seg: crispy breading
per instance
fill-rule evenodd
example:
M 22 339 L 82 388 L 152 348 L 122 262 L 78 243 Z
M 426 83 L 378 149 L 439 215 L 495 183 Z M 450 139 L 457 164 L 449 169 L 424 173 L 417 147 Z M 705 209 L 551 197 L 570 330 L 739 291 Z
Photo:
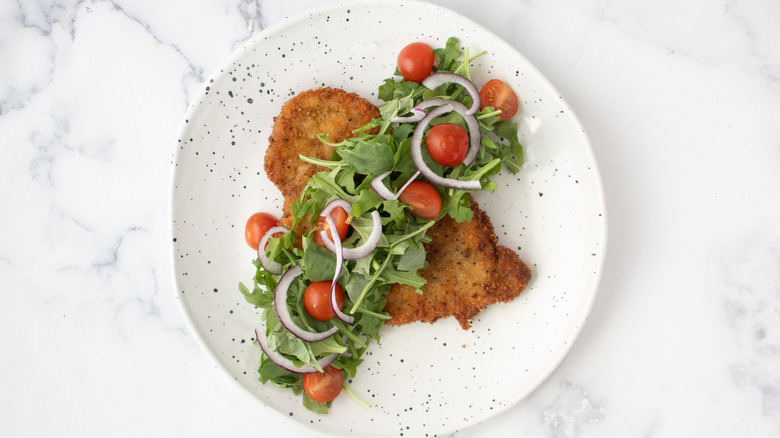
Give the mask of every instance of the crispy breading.
M 275 118 L 273 127 L 265 157 L 264 168 L 269 178 L 280 190 L 285 198 L 281 223 L 289 227 L 292 223 L 289 206 L 298 199 L 307 182 L 314 174 L 327 169 L 323 167 L 301 161 L 298 155 L 302 155 L 324 159 L 330 159 L 333 148 L 321 142 L 316 135 L 323 133 L 328 133 L 327 141 L 337 143 L 355 135 L 352 132 L 379 116 L 379 111 L 374 105 L 354 93 L 348 93 L 344 90 L 325 87 L 305 91 L 290 99 L 282 106 L 280 114 Z
M 454 316 L 464 330 L 470 328 L 470 321 L 489 304 L 511 301 L 523 291 L 531 276 L 530 270 L 513 251 L 504 246 L 500 246 L 488 215 L 480 209 L 475 201 L 471 198 L 471 206 L 474 216 L 470 222 L 458 223 L 449 217 L 443 218 L 428 231 L 431 241 L 425 245 L 429 266 L 419 272 L 427 281 L 422 294 L 417 294 L 412 286 L 393 284 L 389 293 L 385 309 L 392 317 L 387 323 L 393 325 L 400 325 L 418 321 L 432 323 L 443 317 Z
M 455 316 L 462 328 L 468 329 L 473 318 L 489 304 L 510 301 L 522 292 L 530 278 L 530 270 L 513 251 L 497 244 L 497 239 L 489 218 L 471 199 L 474 216 L 471 222 L 458 223 L 447 216 L 428 231 L 432 241 L 426 244 L 428 267 L 420 272 L 427 281 L 422 295 L 417 294 L 412 287 L 395 284 L 391 288 L 385 309 L 393 317 L 387 323 L 397 325 L 419 321 L 432 323 L 441 318 Z M 353 135 L 353 131 L 379 116 L 377 108 L 356 94 L 333 88 L 319 88 L 300 93 L 284 104 L 279 115 L 275 119 L 269 146 L 265 156 L 265 169 L 269 178 L 280 190 L 285 198 L 281 224 L 289 227 L 293 224 L 289 206 L 298 199 L 309 178 L 325 168 L 300 161 L 299 154 L 330 160 L 332 148 L 322 143 L 316 136 L 321 133 L 328 133 L 328 141 L 337 143 Z M 304 219 L 295 230 L 301 235 L 312 227 Z

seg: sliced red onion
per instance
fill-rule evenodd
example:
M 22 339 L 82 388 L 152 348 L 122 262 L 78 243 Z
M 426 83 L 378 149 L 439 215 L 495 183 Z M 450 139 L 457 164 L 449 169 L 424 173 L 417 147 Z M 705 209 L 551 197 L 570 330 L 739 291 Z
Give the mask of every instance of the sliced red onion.
M 405 123 L 416 122 L 422 119 L 425 115 L 426 111 L 418 106 L 412 109 L 413 114 L 409 116 L 400 117 L 395 117 L 390 119 L 390 123 Z
M 423 109 L 431 107 L 439 107 L 447 104 L 451 105 L 453 110 L 457 112 L 462 116 L 468 127 L 470 139 L 469 142 L 469 150 L 463 161 L 464 165 L 469 166 L 476 160 L 481 146 L 481 131 L 479 123 L 473 113 L 470 114 L 470 109 L 459 102 L 442 98 L 434 98 L 420 102 L 415 109 Z M 407 120 L 410 122 L 416 122 L 421 121 L 424 117 L 413 120 Z M 381 198 L 382 193 L 377 192 Z
M 330 306 L 337 318 L 348 324 L 352 324 L 354 321 L 354 317 L 344 314 L 338 306 L 336 298 L 336 286 L 343 267 L 343 260 L 342 243 L 338 233 L 333 233 L 336 259 L 336 267 L 334 277 L 330 289 Z M 336 226 L 332 216 L 327 216 L 326 220 L 331 230 L 335 230 Z M 324 231 L 321 231 L 321 237 L 324 241 L 328 233 Z
M 454 110 L 453 101 L 436 108 L 427 114 L 425 118 L 417 125 L 412 136 L 411 145 L 411 153 L 413 161 L 422 174 L 432 183 L 439 186 L 459 190 L 481 190 L 481 183 L 477 180 L 469 181 L 465 181 L 439 176 L 434 172 L 425 164 L 422 153 L 422 139 L 426 128 L 430 121 L 446 113 Z M 477 145 L 470 145 L 470 150 L 467 156 L 470 155 Z
M 319 370 L 309 365 L 304 365 L 300 367 L 296 367 L 292 361 L 277 352 L 274 351 L 269 347 L 267 338 L 265 335 L 265 330 L 257 329 L 255 331 L 257 340 L 262 350 L 269 359 L 277 365 L 290 372 L 297 374 L 308 374 L 320 372 Z M 322 368 L 324 368 L 331 364 L 339 355 L 339 353 L 334 353 L 318 360 L 318 365 Z
M 382 180 L 389 175 L 392 171 L 386 171 L 379 174 L 372 180 L 371 185 L 372 189 L 376 192 L 378 196 L 385 200 L 396 200 L 401 194 L 409 185 L 412 181 L 413 182 L 420 173 L 419 169 L 401 188 L 396 194 L 392 193 L 384 184 Z
M 430 75 L 420 83 L 424 86 L 430 89 L 434 89 L 437 87 L 446 83 L 455 83 L 464 87 L 466 91 L 472 99 L 472 104 L 466 113 L 468 115 L 474 115 L 479 111 L 480 103 L 480 98 L 478 89 L 471 81 L 464 77 L 457 74 L 446 72 L 438 72 Z
M 268 241 L 274 234 L 281 233 L 285 233 L 289 232 L 289 229 L 283 226 L 276 226 L 269 229 L 262 237 L 258 245 L 258 258 L 261 265 L 266 271 L 272 274 L 277 275 L 281 274 L 282 270 L 282 265 L 279 263 L 272 260 L 265 255 L 265 248 Z
M 345 260 L 357 260 L 366 256 L 372 252 L 376 247 L 381 239 L 382 231 L 381 217 L 378 211 L 375 210 L 371 212 L 373 223 L 373 227 L 371 232 L 367 239 L 361 246 L 353 248 L 342 248 L 342 253 Z M 322 240 L 326 248 L 332 252 L 336 253 L 336 248 L 334 243 L 326 233 L 325 233 Z
M 345 200 L 338 198 L 329 202 L 323 209 L 320 213 L 320 217 L 326 217 L 330 216 L 331 211 L 336 208 L 339 207 L 343 208 L 348 215 L 352 208 L 352 204 Z
M 313 342 L 325 339 L 332 335 L 338 331 L 338 327 L 334 326 L 324 332 L 310 332 L 298 326 L 293 320 L 288 308 L 287 303 L 288 290 L 294 279 L 303 273 L 302 269 L 299 265 L 295 265 L 284 273 L 279 280 L 274 290 L 274 307 L 277 315 L 280 321 L 288 331 L 297 337 L 308 342 Z
M 426 113 L 425 109 L 430 107 L 439 106 L 452 101 L 447 99 L 441 98 L 433 98 L 421 102 L 415 107 L 411 110 L 415 113 L 411 116 L 401 117 L 397 117 L 390 120 L 391 122 L 396 123 L 404 123 L 419 122 L 425 117 Z
M 392 200 L 398 198 L 393 192 L 389 190 L 382 180 L 391 174 L 391 171 L 386 171 L 379 174 L 372 180 L 371 185 L 372 189 L 376 192 L 378 196 L 384 200 Z

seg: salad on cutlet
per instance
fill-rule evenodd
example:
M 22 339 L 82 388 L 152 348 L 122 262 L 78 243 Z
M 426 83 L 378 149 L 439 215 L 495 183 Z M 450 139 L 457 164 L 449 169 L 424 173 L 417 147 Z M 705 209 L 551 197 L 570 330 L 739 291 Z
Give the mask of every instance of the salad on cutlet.
M 518 99 L 513 90 L 497 77 L 478 87 L 472 82 L 469 67 L 473 60 L 487 53 L 471 55 L 468 48 L 460 48 L 457 38 L 450 38 L 444 47 L 434 49 L 422 42 L 410 43 L 399 52 L 395 74 L 379 85 L 379 116 L 356 130 L 353 136 L 338 142 L 329 142 L 328 133 L 318 135 L 319 141 L 333 149 L 329 159 L 300 155 L 299 160 L 325 169 L 309 178 L 297 200 L 289 205 L 292 227 L 281 226 L 277 218 L 263 211 L 250 216 L 245 229 L 246 241 L 257 253 L 252 289 L 240 282 L 239 289 L 249 303 L 263 310 L 254 336 L 262 351 L 258 372 L 260 382 L 287 388 L 301 397 L 303 405 L 314 412 L 326 413 L 342 390 L 367 405 L 358 394 L 354 394 L 344 380 L 356 378 L 363 355 L 372 343 L 380 341 L 380 330 L 391 316 L 384 310 L 391 284 L 405 285 L 424 295 L 426 280 L 419 272 L 427 267 L 426 246 L 431 240 L 428 231 L 443 217 L 458 223 L 470 221 L 474 213 L 469 194 L 482 190 L 493 191 L 498 187 L 491 178 L 503 169 L 516 174 L 525 162 L 514 117 L 518 109 Z

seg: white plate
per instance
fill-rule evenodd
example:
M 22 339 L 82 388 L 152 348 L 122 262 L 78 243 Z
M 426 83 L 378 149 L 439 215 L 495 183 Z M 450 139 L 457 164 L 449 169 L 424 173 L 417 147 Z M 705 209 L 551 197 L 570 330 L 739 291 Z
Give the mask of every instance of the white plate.
M 581 330 L 595 296 L 605 252 L 606 216 L 601 182 L 589 142 L 577 118 L 551 84 L 513 48 L 482 27 L 453 12 L 433 5 L 416 2 L 339 3 L 303 14 L 266 29 L 234 54 L 206 84 L 187 112 L 175 158 L 171 206 L 174 268 L 180 304 L 195 336 L 223 369 L 260 401 L 286 418 L 325 436 L 432 436 L 451 433 L 491 417 L 520 402 L 556 368 Z M 494 77 L 504 80 L 517 92 L 521 100 L 520 121 L 527 162 L 520 174 L 499 176 L 497 193 L 477 196 L 482 207 L 489 213 L 501 243 L 515 250 L 532 268 L 533 278 L 526 291 L 512 303 L 492 305 L 475 320 L 472 329 L 464 332 L 452 318 L 431 325 L 419 323 L 383 329 L 381 343 L 372 346 L 350 387 L 373 406 L 368 409 L 347 395 L 337 398 L 327 416 L 310 413 L 291 392 L 258 382 L 256 370 L 261 350 L 252 342 L 259 313 L 243 299 L 236 286 L 240 280 L 251 285 L 254 255 L 242 239 L 245 220 L 257 210 L 280 214 L 283 198 L 264 175 L 263 159 L 274 116 L 292 94 L 323 85 L 358 93 L 377 104 L 377 86 L 394 71 L 396 55 L 405 44 L 418 39 L 440 48 L 453 35 L 474 54 L 486 49 L 487 53 L 472 64 L 473 80 L 479 85 Z

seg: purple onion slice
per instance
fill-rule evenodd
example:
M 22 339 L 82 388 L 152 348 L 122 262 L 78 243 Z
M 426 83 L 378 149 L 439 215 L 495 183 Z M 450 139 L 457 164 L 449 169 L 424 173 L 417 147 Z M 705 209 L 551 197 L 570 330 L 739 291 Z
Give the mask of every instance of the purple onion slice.
M 455 83 L 464 87 L 466 91 L 472 99 L 472 104 L 466 113 L 468 115 L 474 115 L 479 111 L 480 103 L 480 98 L 478 89 L 471 81 L 464 77 L 454 73 L 444 72 L 438 72 L 430 75 L 420 83 L 424 86 L 430 89 L 434 89 L 437 87 L 446 83 Z
M 466 106 L 456 101 L 449 101 L 449 105 L 462 116 L 468 127 L 470 139 L 469 142 L 469 150 L 463 160 L 463 164 L 466 166 L 470 166 L 476 159 L 480 150 L 482 137 L 479 123 L 475 116 L 468 114 Z
M 297 374 L 308 374 L 320 372 L 319 370 L 309 365 L 304 365 L 300 367 L 296 367 L 292 361 L 273 350 L 269 347 L 267 338 L 265 335 L 265 330 L 257 329 L 255 331 L 257 340 L 264 354 L 275 364 L 288 371 Z M 339 353 L 334 353 L 318 360 L 318 365 L 322 368 L 324 368 L 331 364 L 339 355 Z
M 342 252 L 344 260 L 357 260 L 366 256 L 372 252 L 376 247 L 381 239 L 382 231 L 381 217 L 378 211 L 375 210 L 371 212 L 373 223 L 373 225 L 371 233 L 363 244 L 354 248 L 342 248 Z M 325 247 L 332 252 L 336 253 L 336 247 L 334 243 L 327 234 L 321 235 Z
M 372 181 L 371 184 L 372 189 L 376 192 L 378 196 L 384 200 L 392 200 L 398 198 L 393 192 L 389 190 L 382 180 L 391 174 L 390 170 L 379 173 Z
M 276 275 L 280 275 L 282 272 L 282 265 L 279 263 L 272 260 L 265 255 L 265 248 L 268 241 L 274 234 L 281 233 L 285 233 L 289 232 L 289 229 L 283 226 L 276 226 L 269 229 L 262 237 L 258 245 L 258 258 L 261 265 L 267 272 Z
M 338 306 L 336 298 L 336 286 L 343 267 L 343 256 L 341 239 L 338 233 L 334 233 L 334 245 L 336 249 L 334 252 L 336 256 L 336 267 L 334 277 L 330 287 L 330 305 L 332 310 L 338 319 L 348 324 L 352 324 L 354 321 L 354 317 L 344 314 Z M 336 226 L 332 216 L 327 216 L 326 220 L 331 230 L 335 230 Z M 321 231 L 321 237 L 324 241 L 328 233 L 325 231 Z
M 301 275 L 303 271 L 299 265 L 295 265 L 286 271 L 281 277 L 274 290 L 274 309 L 280 321 L 289 332 L 304 341 L 311 342 L 319 341 L 327 338 L 338 332 L 338 327 L 334 326 L 324 332 L 310 332 L 298 326 L 293 320 L 287 304 L 288 290 L 294 279 Z
M 386 171 L 379 174 L 372 180 L 371 185 L 372 189 L 384 200 L 396 200 L 409 185 L 409 184 L 415 180 L 420 173 L 419 169 L 401 188 L 396 194 L 392 193 L 384 184 L 382 180 L 389 175 L 392 171 Z
M 412 108 L 413 115 L 407 116 L 390 118 L 390 123 L 405 123 L 416 122 L 420 121 L 424 117 L 426 113 L 424 109 L 419 107 Z
M 422 153 L 422 139 L 426 128 L 430 121 L 442 115 L 454 110 L 453 101 L 436 108 L 427 114 L 425 118 L 417 125 L 412 136 L 411 145 L 411 153 L 413 161 L 420 172 L 432 183 L 439 186 L 459 190 L 481 190 L 481 184 L 478 180 L 468 181 L 463 181 L 440 176 L 434 172 L 425 164 Z M 478 145 L 470 145 L 471 147 L 467 156 L 471 155 L 473 150 Z
M 328 217 L 334 208 L 340 207 L 343 208 L 348 215 L 352 208 L 352 204 L 345 200 L 338 198 L 329 202 L 323 209 L 320 213 L 320 217 Z

